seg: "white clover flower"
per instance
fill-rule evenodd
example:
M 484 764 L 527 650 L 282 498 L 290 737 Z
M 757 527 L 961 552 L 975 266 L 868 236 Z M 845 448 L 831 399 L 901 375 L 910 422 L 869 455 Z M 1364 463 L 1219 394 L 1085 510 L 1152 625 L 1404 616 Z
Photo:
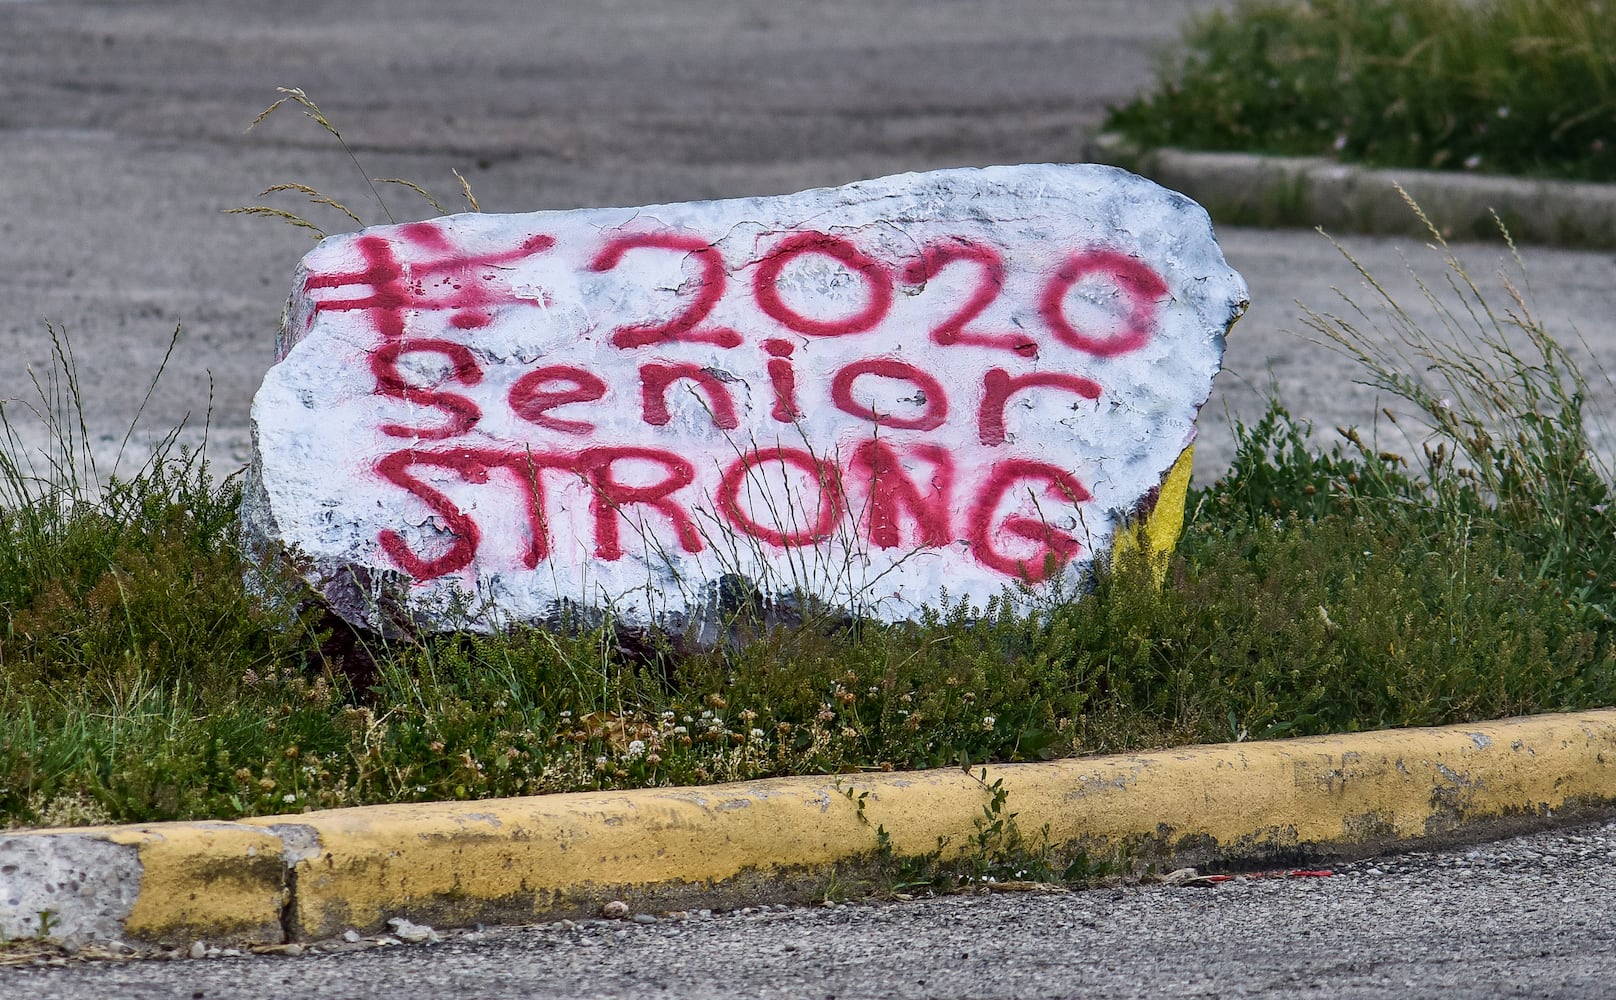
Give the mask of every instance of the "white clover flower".
M 996 718 L 991 715 L 986 715 L 982 721 L 982 727 L 984 731 L 992 731 L 996 723 Z
M 750 734 L 753 739 L 762 739 L 764 736 L 764 730 L 757 728 L 750 729 Z
M 629 743 L 626 750 L 626 756 L 632 758 L 640 756 L 645 752 L 646 744 L 641 740 L 636 739 Z

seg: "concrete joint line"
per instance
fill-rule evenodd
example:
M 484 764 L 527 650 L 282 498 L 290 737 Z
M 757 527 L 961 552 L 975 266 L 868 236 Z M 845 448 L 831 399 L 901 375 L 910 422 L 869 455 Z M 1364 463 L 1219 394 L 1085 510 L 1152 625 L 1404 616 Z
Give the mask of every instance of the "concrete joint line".
M 1024 836 L 1046 829 L 1055 849 L 1139 864 L 1260 866 L 1464 842 L 1608 814 L 1616 807 L 1616 709 L 1450 727 L 1183 748 L 1150 753 L 995 766 L 970 774 L 954 769 L 907 773 L 774 779 L 708 787 L 563 794 L 512 799 L 353 808 L 233 822 L 194 822 L 12 832 L 0 836 L 0 933 L 9 938 L 42 936 L 71 946 L 97 942 L 273 944 L 380 930 L 392 916 L 439 927 L 593 914 L 605 899 L 626 898 L 640 911 L 807 899 L 822 891 L 830 878 L 875 870 L 883 839 L 891 857 L 924 856 L 942 847 L 942 861 L 968 855 L 993 784 L 1000 781 Z

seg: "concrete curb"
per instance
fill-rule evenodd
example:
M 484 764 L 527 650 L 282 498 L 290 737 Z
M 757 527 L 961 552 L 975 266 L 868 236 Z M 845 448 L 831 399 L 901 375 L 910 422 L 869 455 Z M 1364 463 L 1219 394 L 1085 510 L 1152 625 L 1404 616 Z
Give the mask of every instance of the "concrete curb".
M 889 860 L 942 850 L 943 860 L 967 856 L 998 781 L 1024 835 L 1043 830 L 1064 851 L 1166 865 L 1254 866 L 1366 855 L 1396 847 L 1453 843 L 1607 814 L 1616 806 L 1616 709 L 1451 727 L 1184 748 L 1151 753 L 988 767 L 984 775 L 957 770 L 768 780 L 698 788 L 567 794 L 474 802 L 352 808 L 232 823 L 203 822 L 14 832 L 0 837 L 0 932 L 14 938 L 41 936 L 72 945 L 101 942 L 273 944 L 381 929 L 390 916 L 443 927 L 593 914 L 605 899 L 624 898 L 640 911 L 804 899 L 877 865 L 884 840 Z
M 1199 201 L 1219 224 L 1322 227 L 1328 231 L 1429 236 L 1428 230 L 1398 191 L 1399 185 L 1447 239 L 1499 240 L 1495 212 L 1516 242 L 1594 250 L 1616 249 L 1616 185 L 1529 179 L 1408 169 L 1371 169 L 1313 157 L 1277 157 L 1238 153 L 1191 152 L 1173 149 L 1141 150 L 1112 135 L 1102 135 L 1088 143 L 1087 158 L 1128 168 Z

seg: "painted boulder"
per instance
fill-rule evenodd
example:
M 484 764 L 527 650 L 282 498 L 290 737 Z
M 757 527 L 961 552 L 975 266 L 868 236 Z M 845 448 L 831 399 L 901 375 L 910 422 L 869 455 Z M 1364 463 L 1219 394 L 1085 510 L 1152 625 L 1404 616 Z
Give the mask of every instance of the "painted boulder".
M 1204 211 L 1188 199 L 1116 168 L 1085 165 L 1039 165 L 915 173 L 773 198 L 513 215 L 463 215 L 327 238 L 301 262 L 274 364 L 253 403 L 254 463 L 243 517 L 253 545 L 280 552 L 345 619 L 373 628 L 481 629 L 552 620 L 572 609 L 607 613 L 630 625 L 682 625 L 738 580 L 753 594 L 812 599 L 892 621 L 946 597 L 980 604 L 1009 588 L 1022 603 L 1076 590 L 1123 530 L 1184 480 L 1196 416 L 1219 369 L 1226 331 L 1247 303 L 1245 283 L 1224 261 Z

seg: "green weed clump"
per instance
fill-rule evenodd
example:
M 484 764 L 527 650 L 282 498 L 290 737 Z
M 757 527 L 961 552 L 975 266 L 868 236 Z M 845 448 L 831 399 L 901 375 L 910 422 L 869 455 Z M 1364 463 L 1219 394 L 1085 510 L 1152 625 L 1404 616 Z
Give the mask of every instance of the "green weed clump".
M 1605 181 L 1616 180 L 1616 10 L 1604 0 L 1238 0 L 1231 10 L 1217 10 L 1190 21 L 1180 50 L 1160 67 L 1156 89 L 1113 111 L 1108 126 L 1146 146 L 1330 156 L 1375 165 L 1520 174 Z
M 743 615 L 729 624 L 735 641 L 696 651 L 675 636 L 622 632 L 609 621 L 548 630 L 520 626 L 496 635 L 367 636 L 315 612 L 292 618 L 270 569 L 249 566 L 235 536 L 236 484 L 213 478 L 199 456 L 166 447 L 133 476 L 100 480 L 88 458 L 66 341 L 35 409 L 53 415 L 54 452 L 33 464 L 13 432 L 0 464 L 0 825 L 38 825 L 259 815 L 345 805 L 704 783 L 783 775 L 960 766 L 1179 745 L 1449 723 L 1616 704 L 1616 544 L 1611 477 L 1590 445 L 1584 380 L 1571 354 L 1535 320 L 1513 284 L 1497 309 L 1451 256 L 1446 286 L 1420 286 L 1438 308 L 1441 337 L 1428 336 L 1395 302 L 1312 315 L 1316 328 L 1357 362 L 1364 377 L 1404 405 L 1388 442 L 1352 429 L 1322 449 L 1276 399 L 1258 422 L 1237 427 L 1238 455 L 1224 479 L 1189 498 L 1193 513 L 1160 587 L 1151 552 L 1101 570 L 1089 595 L 1022 614 L 1008 597 L 982 608 L 946 601 L 914 622 L 884 624 L 822 613 L 790 627 Z M 1041 878 L 1090 870 L 1085 859 L 1058 859 L 991 794 L 970 871 L 921 860 L 899 881 Z

